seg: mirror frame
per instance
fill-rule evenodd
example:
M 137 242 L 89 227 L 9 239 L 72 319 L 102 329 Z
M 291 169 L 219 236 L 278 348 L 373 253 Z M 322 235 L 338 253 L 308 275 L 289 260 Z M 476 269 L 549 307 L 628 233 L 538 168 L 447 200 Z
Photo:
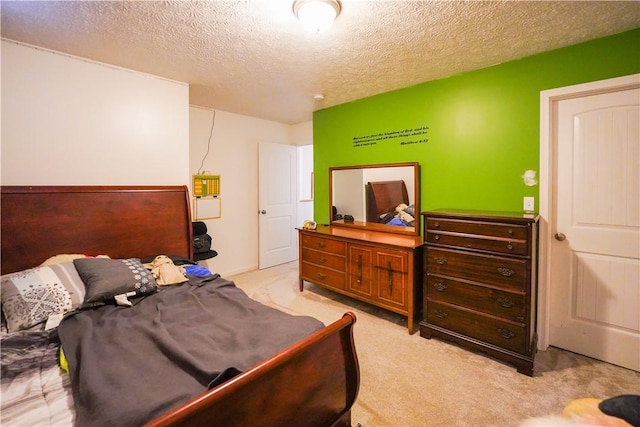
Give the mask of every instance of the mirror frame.
M 396 234 L 411 235 L 420 236 L 420 230 L 419 218 L 420 212 L 420 166 L 418 162 L 404 162 L 402 163 L 392 163 L 348 166 L 332 167 L 329 168 L 329 214 L 330 224 L 333 226 L 357 228 Z M 333 183 L 334 179 L 333 175 L 334 171 L 360 169 L 383 168 L 391 168 L 395 167 L 414 167 L 414 193 L 413 197 L 415 209 L 415 227 L 406 227 L 382 224 L 364 221 L 355 221 L 352 223 L 346 223 L 342 220 L 334 221 L 332 208 L 333 204 Z M 366 197 L 365 192 L 363 187 L 363 197 Z

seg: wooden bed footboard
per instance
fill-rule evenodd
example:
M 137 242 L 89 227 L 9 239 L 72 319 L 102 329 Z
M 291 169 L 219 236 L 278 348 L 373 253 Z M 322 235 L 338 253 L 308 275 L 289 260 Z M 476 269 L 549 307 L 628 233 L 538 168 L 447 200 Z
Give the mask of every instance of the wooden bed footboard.
M 356 320 L 354 313 L 348 312 L 341 319 L 322 329 L 291 347 L 176 409 L 148 423 L 146 427 L 185 426 L 193 427 L 202 426 L 243 426 L 256 425 L 281 426 L 350 426 L 350 410 L 357 397 L 359 386 L 359 367 L 353 339 L 353 325 Z

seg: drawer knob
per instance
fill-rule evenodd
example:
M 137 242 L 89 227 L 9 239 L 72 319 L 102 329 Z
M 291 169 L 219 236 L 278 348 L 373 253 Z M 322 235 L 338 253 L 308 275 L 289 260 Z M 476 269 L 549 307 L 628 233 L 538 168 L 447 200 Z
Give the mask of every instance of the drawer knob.
M 447 289 L 447 285 L 445 283 L 441 282 L 436 282 L 438 283 L 434 283 L 433 285 L 436 290 L 441 292 Z
M 514 303 L 512 300 L 504 297 L 499 297 L 497 301 L 498 301 L 499 305 L 505 308 L 509 308 L 513 307 Z
M 507 246 L 506 246 L 508 250 L 513 250 L 514 246 L 510 243 L 508 243 Z
M 326 279 L 327 276 L 326 275 L 322 273 L 318 273 L 317 275 L 319 279 Z
M 434 228 L 439 228 L 440 226 L 439 222 L 435 222 L 434 224 Z
M 318 262 L 322 264 L 327 262 L 327 259 L 323 257 L 318 257 Z
M 514 234 L 514 230 L 510 228 L 509 230 L 508 228 L 508 234 L 512 235 Z
M 325 248 L 326 246 L 326 242 L 318 242 L 317 246 L 320 248 Z
M 439 235 L 435 235 L 437 236 L 434 236 L 434 240 L 439 241 L 440 240 L 440 236 Z
M 449 315 L 446 312 L 439 310 L 435 310 L 435 316 L 442 319 L 444 319 Z
M 510 277 L 514 275 L 515 273 L 515 271 L 506 267 L 501 267 L 497 269 L 500 274 L 506 277 Z
M 512 331 L 506 328 L 498 328 L 497 331 L 502 337 L 506 339 L 510 339 L 514 337 L 515 335 L 516 334 Z
M 446 263 L 446 258 L 438 257 L 434 258 L 434 259 L 437 264 L 442 265 Z

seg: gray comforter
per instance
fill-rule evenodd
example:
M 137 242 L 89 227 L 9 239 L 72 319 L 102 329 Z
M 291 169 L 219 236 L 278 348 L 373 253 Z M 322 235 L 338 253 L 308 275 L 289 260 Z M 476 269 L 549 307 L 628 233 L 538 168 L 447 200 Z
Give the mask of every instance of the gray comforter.
M 76 426 L 138 426 L 185 402 L 225 379 L 229 372 L 242 372 L 323 327 L 322 323 L 310 317 L 289 315 L 252 300 L 231 282 L 221 278 L 203 282 L 192 277 L 191 281 L 179 286 L 162 287 L 160 292 L 143 298 L 132 307 L 105 306 L 80 312 L 64 320 L 58 328 L 63 350 L 69 363 L 76 413 Z

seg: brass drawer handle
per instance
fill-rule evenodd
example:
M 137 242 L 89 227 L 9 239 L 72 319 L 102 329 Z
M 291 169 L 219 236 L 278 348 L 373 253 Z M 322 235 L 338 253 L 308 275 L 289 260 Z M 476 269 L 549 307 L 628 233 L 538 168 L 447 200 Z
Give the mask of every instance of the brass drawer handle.
M 434 224 L 434 228 L 439 228 L 440 226 L 439 222 L 435 222 Z
M 508 243 L 506 247 L 509 250 L 513 250 L 514 246 L 510 243 Z
M 326 242 L 318 242 L 317 246 L 320 248 L 325 248 L 326 246 Z
M 506 267 L 501 267 L 497 269 L 500 274 L 506 277 L 510 277 L 514 275 L 515 273 L 515 271 Z
M 445 312 L 440 310 L 435 310 L 435 316 L 439 318 L 444 319 L 448 316 L 448 313 Z
M 388 261 L 387 265 L 388 275 L 388 288 L 389 296 L 391 296 L 393 292 L 393 272 L 392 265 L 391 261 Z
M 446 258 L 439 257 L 435 257 L 434 259 L 437 264 L 442 265 L 446 263 L 447 262 Z
M 317 275 L 319 279 L 326 279 L 327 277 L 326 275 L 322 273 L 318 273 Z
M 504 338 L 506 339 L 510 339 L 514 337 L 515 335 L 516 334 L 512 331 L 506 328 L 497 328 L 497 332 Z
M 318 262 L 322 264 L 327 262 L 327 258 L 322 257 L 318 257 Z
M 504 297 L 499 297 L 497 301 L 498 301 L 499 305 L 505 308 L 509 308 L 513 307 L 514 303 L 512 300 Z
M 440 240 L 440 236 L 439 235 L 435 235 L 437 236 L 434 236 L 434 240 L 439 241 Z
M 514 230 L 510 228 L 509 230 L 508 228 L 508 234 L 512 235 L 514 234 Z
M 436 290 L 441 292 L 447 289 L 447 285 L 445 283 L 441 282 L 436 282 L 438 283 L 434 283 L 433 285 Z

